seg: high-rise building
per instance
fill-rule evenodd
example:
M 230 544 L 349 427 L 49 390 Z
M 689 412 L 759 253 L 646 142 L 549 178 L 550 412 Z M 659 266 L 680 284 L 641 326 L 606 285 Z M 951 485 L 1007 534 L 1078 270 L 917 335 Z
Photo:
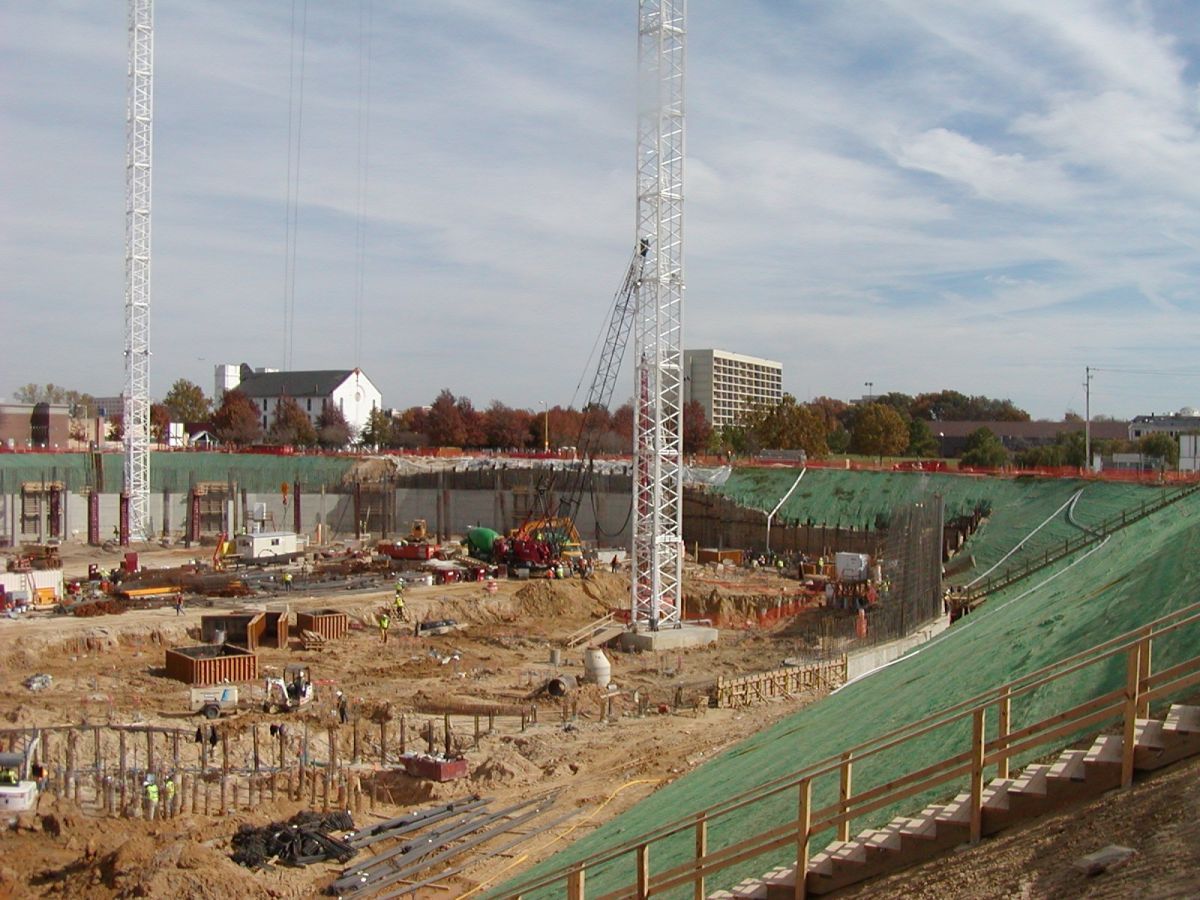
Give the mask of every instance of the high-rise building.
M 714 349 L 684 350 L 684 388 L 685 402 L 696 401 L 703 406 L 709 422 L 714 428 L 737 424 L 741 413 L 755 403 L 776 404 L 782 399 L 782 363 L 775 361 Z

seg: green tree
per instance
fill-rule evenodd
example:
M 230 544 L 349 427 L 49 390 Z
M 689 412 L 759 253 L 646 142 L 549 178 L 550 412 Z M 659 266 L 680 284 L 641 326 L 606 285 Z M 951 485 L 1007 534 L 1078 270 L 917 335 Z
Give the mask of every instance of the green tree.
M 989 429 L 985 427 L 981 427 L 972 432 L 967 438 L 961 460 L 962 465 L 979 468 L 1000 468 L 1008 461 L 1008 454 L 999 438 Z
M 859 407 L 854 417 L 853 429 L 851 433 L 851 446 L 854 451 L 865 455 L 876 456 L 882 461 L 882 456 L 901 454 L 909 445 L 909 429 L 903 417 L 893 407 L 879 403 L 870 403 Z
M 938 441 L 925 419 L 917 418 L 911 418 L 908 422 L 908 445 L 906 451 L 908 455 L 918 457 L 937 457 L 940 453 L 940 446 Z
M 257 405 L 243 392 L 237 389 L 226 392 L 212 420 L 215 435 L 220 441 L 237 446 L 246 446 L 261 440 L 263 433 L 261 418 L 262 414 Z
M 1143 436 L 1138 443 L 1138 450 L 1145 456 L 1162 460 L 1166 468 L 1177 468 L 1179 459 L 1179 445 L 1177 439 L 1165 433 L 1154 433 Z
M 340 407 L 327 401 L 317 419 L 315 428 L 317 444 L 326 449 L 340 449 L 345 447 L 350 443 L 353 436 L 353 430 L 347 421 Z
M 270 443 L 306 447 L 315 445 L 317 438 L 316 431 L 306 412 L 300 408 L 296 400 L 286 396 L 279 399 L 270 427 L 267 433 L 267 439 Z
M 756 452 L 762 449 L 803 449 L 808 457 L 817 458 L 827 456 L 829 451 L 826 441 L 826 429 L 820 417 L 810 406 L 799 404 L 793 395 L 785 393 L 777 404 L 753 403 L 741 417 L 740 425 L 743 432 L 744 452 Z
M 390 434 L 391 418 L 379 408 L 374 407 L 369 414 L 368 420 L 359 438 L 362 445 L 374 447 L 382 447 L 387 445 Z
M 178 379 L 163 400 L 163 404 L 169 411 L 172 421 L 183 423 L 198 423 L 208 421 L 211 414 L 211 403 L 199 386 L 186 379 Z

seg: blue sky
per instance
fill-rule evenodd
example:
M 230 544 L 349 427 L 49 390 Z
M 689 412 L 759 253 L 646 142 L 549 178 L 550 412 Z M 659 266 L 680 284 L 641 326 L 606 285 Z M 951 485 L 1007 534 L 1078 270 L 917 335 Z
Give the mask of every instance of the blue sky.
M 911 393 L 946 388 L 1010 398 L 1040 418 L 1083 409 L 1084 366 L 1096 366 L 1092 411 L 1123 416 L 1200 404 L 1200 67 L 1200 18 L 1193 3 L 1016 0 L 808 3 L 690 1 L 688 27 L 685 343 L 782 360 L 785 389 L 802 399 L 897 390 Z M 572 401 L 634 243 L 635 0 L 370 2 L 372 47 L 361 354 L 355 354 L 360 4 L 308 2 L 292 362 L 295 368 L 363 367 L 393 407 L 429 402 L 444 386 L 484 407 L 493 399 L 528 408 Z M 158 0 L 156 18 L 152 392 L 159 397 L 181 376 L 211 389 L 215 362 L 282 365 L 292 3 Z M 67 0 L 0 3 L 0 252 L 7 351 L 0 358 L 0 396 L 31 380 L 109 395 L 123 386 L 125 4 Z M 633 394 L 628 364 L 616 400 Z

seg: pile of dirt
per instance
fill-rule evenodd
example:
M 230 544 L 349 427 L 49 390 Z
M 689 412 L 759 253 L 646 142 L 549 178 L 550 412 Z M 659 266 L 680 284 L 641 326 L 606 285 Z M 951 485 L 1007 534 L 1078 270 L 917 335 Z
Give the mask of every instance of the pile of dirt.
M 475 790 L 485 790 L 504 785 L 536 783 L 543 775 L 542 769 L 517 751 L 514 747 L 502 745 L 497 747 L 484 761 L 474 766 L 470 777 L 472 786 Z
M 552 580 L 537 580 L 518 590 L 514 596 L 520 615 L 543 618 L 549 617 L 587 619 L 599 617 L 608 613 L 612 605 L 604 599 L 611 591 L 600 588 L 594 580 L 569 579 L 560 581 Z

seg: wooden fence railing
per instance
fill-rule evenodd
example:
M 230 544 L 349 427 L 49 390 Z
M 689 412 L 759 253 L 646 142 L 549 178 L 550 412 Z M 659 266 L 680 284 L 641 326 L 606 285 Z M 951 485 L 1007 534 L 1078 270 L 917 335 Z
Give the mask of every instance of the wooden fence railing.
M 800 873 L 807 868 L 813 837 L 833 829 L 840 840 L 848 840 L 854 820 L 966 778 L 969 785 L 971 836 L 979 839 L 985 769 L 995 766 L 997 777 L 1008 777 L 1011 759 L 1053 745 L 1082 730 L 1121 721 L 1123 732 L 1122 784 L 1132 783 L 1135 719 L 1148 715 L 1150 705 L 1200 683 L 1200 654 L 1157 672 L 1152 669 L 1154 641 L 1190 626 L 1200 626 L 1199 602 L 1115 638 L 816 763 L 626 841 L 617 846 L 519 883 L 496 897 L 519 897 L 539 892 L 584 900 L 587 872 L 625 858 L 632 870 L 628 886 L 602 895 L 602 900 L 649 897 L 688 886 L 698 900 L 706 895 L 706 879 L 728 868 L 791 846 Z M 1014 707 L 1038 689 L 1114 661 L 1122 661 L 1126 680 L 1121 688 L 1096 693 L 1088 699 L 1018 729 L 1011 729 Z M 947 727 L 968 733 L 957 752 L 908 772 L 890 772 L 888 781 L 868 786 L 854 785 L 854 767 L 875 756 Z M 797 817 L 720 848 L 709 849 L 709 827 L 728 815 L 789 794 L 795 797 Z M 656 844 L 693 833 L 695 851 L 687 861 L 659 871 L 651 869 Z M 822 783 L 837 800 L 822 807 L 813 807 L 814 784 Z M 804 878 L 797 878 L 797 897 L 804 897 Z M 988 737 L 989 716 L 997 723 Z

